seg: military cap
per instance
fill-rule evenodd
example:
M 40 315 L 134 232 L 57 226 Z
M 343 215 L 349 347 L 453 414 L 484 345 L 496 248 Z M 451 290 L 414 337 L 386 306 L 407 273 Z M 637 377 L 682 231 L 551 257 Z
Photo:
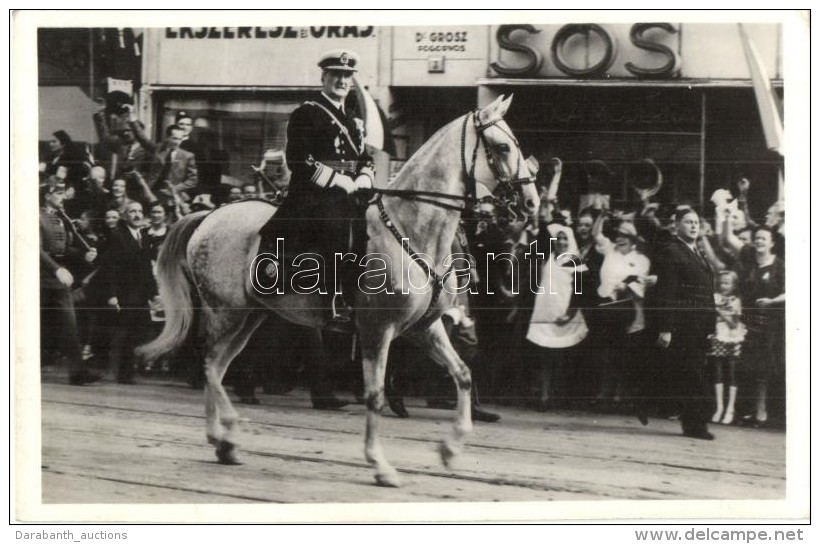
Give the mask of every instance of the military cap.
M 39 193 L 41 205 L 46 196 L 56 192 L 65 192 L 65 184 L 61 180 L 58 182 L 53 182 L 51 178 L 56 178 L 52 176 L 46 183 L 41 183 L 39 186 Z
M 352 51 L 344 49 L 335 49 L 324 53 L 319 59 L 318 66 L 324 70 L 334 70 L 352 72 L 357 72 L 356 67 L 359 61 L 358 55 Z
M 55 175 L 51 175 L 47 181 L 47 185 L 48 193 L 51 193 L 61 191 L 66 191 L 66 186 L 65 181 L 61 178 L 60 178 Z

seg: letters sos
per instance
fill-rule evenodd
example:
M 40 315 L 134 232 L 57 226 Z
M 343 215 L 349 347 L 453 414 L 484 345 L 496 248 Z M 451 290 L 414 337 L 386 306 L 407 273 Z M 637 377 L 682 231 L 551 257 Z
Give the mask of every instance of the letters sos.
M 612 65 L 616 56 L 616 42 L 602 26 L 595 24 L 569 24 L 561 27 L 555 35 L 550 46 L 551 59 L 556 68 L 567 75 L 575 77 L 602 77 Z M 630 28 L 630 41 L 637 48 L 656 53 L 666 59 L 660 67 L 640 67 L 629 61 L 623 65 L 630 73 L 639 78 L 669 78 L 678 74 L 680 67 L 680 56 L 667 45 L 655 42 L 644 36 L 650 30 L 657 29 L 670 34 L 677 34 L 677 29 L 669 23 L 637 23 Z M 543 61 L 541 53 L 529 46 L 513 41 L 511 35 L 519 29 L 531 34 L 541 33 L 540 29 L 528 24 L 520 25 L 500 25 L 497 31 L 496 38 L 500 48 L 523 54 L 528 60 L 524 66 L 495 62 L 490 65 L 499 75 L 520 77 L 537 76 Z M 565 57 L 565 47 L 569 39 L 577 35 L 588 36 L 594 33 L 603 44 L 603 54 L 600 60 L 591 67 L 573 67 Z

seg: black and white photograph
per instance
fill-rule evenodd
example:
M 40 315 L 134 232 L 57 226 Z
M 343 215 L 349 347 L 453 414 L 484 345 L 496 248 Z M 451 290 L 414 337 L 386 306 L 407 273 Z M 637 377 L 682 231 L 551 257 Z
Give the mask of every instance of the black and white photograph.
M 13 518 L 23 522 L 525 522 L 613 520 L 790 520 L 810 519 L 809 226 L 809 11 L 289 11 L 18 11 L 11 12 L 12 372 Z

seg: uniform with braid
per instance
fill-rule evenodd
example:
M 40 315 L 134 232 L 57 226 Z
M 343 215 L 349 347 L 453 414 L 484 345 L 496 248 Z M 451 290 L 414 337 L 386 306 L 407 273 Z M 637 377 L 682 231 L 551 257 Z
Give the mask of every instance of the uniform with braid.
M 89 372 L 82 356 L 79 333 L 71 286 L 63 284 L 59 276 L 61 271 L 66 273 L 70 265 L 82 262 L 83 251 L 76 246 L 72 230 L 67 224 L 68 219 L 57 206 L 46 204 L 39 211 L 40 278 L 41 344 L 42 348 L 57 348 L 68 361 L 69 381 L 74 385 L 82 385 L 96 381 L 100 376 Z M 42 193 L 64 192 L 64 184 L 57 187 L 41 188 Z
M 340 187 L 335 184 L 337 174 L 342 174 L 354 178 L 362 174 L 372 175 L 372 160 L 364 149 L 361 121 L 348 112 L 342 112 L 323 95 L 314 101 L 306 102 L 293 112 L 287 130 L 286 160 L 292 175 L 287 197 L 275 216 L 262 230 L 263 237 L 269 240 L 283 237 L 286 254 L 316 252 L 324 257 L 327 270 L 332 270 L 334 252 L 345 253 L 350 249 L 350 221 L 362 216 L 352 198 Z M 326 274 L 328 282 L 332 280 L 332 274 Z M 327 285 L 328 291 L 332 292 L 332 285 Z

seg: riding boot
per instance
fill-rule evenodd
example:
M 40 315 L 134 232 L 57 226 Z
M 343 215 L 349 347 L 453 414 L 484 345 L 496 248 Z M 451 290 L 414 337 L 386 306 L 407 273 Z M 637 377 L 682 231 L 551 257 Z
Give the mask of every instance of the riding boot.
M 356 289 L 358 288 L 358 283 L 359 267 L 354 263 L 346 260 L 341 263 L 340 270 L 340 277 L 339 285 L 341 292 L 335 292 L 331 301 L 331 311 L 330 320 L 327 327 L 332 330 L 337 330 L 341 332 L 353 332 L 352 327 L 354 316 L 353 304 L 355 300 Z
M 353 309 L 347 302 L 343 293 L 334 293 L 331 303 L 331 311 L 330 322 L 327 326 L 332 328 L 339 325 L 348 325 L 352 320 Z
M 717 383 L 714 385 L 715 389 L 716 405 L 716 410 L 711 420 L 713 423 L 717 423 L 721 421 L 721 416 L 723 415 L 724 407 L 723 401 L 724 391 L 724 383 Z

